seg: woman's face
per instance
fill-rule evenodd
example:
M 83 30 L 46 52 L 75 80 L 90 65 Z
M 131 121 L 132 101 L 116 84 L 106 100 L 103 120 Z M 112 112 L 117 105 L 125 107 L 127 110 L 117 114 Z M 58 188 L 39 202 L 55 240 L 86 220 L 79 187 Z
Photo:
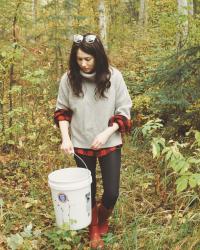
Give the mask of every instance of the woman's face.
M 95 58 L 91 55 L 84 52 L 79 48 L 77 51 L 77 62 L 81 70 L 86 73 L 92 73 L 90 72 L 94 71 L 95 67 Z

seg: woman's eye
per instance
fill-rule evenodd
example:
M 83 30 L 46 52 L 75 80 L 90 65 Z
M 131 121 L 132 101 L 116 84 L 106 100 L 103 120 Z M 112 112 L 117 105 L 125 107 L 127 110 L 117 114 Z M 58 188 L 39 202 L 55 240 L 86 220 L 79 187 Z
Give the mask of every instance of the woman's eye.
M 92 59 L 90 58 L 86 58 L 84 59 L 78 58 L 78 62 L 79 60 L 80 62 L 84 60 L 86 61 L 90 61 Z

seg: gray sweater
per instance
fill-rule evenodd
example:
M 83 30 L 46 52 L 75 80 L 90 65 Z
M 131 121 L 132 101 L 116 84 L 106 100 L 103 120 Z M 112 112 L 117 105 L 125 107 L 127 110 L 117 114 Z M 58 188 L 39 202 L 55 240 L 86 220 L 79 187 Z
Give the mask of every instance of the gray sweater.
M 114 115 L 122 115 L 130 119 L 130 111 L 132 104 L 125 82 L 120 71 L 113 67 L 111 67 L 111 76 L 110 80 L 111 84 L 110 88 L 104 94 L 109 98 L 99 98 L 95 97 L 95 89 L 96 85 L 94 81 L 94 74 L 88 74 L 81 72 L 84 77 L 82 85 L 84 96 L 82 97 L 78 97 L 74 95 L 69 83 L 69 81 L 67 73 L 64 74 L 61 79 L 58 94 L 56 106 L 56 110 L 63 109 L 71 109 L 73 112 L 72 119 L 70 125 L 71 135 L 71 139 L 74 147 L 89 149 L 93 141 L 96 136 L 107 128 L 109 119 Z M 118 145 L 122 143 L 121 134 L 119 131 L 116 131 L 108 140 L 103 146 L 103 148 L 112 147 Z

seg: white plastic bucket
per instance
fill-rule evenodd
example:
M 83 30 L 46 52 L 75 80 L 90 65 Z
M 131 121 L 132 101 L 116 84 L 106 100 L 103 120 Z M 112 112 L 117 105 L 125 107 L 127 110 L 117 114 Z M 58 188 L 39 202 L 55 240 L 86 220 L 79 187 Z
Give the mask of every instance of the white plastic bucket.
M 48 183 L 51 189 L 52 196 L 54 207 L 55 214 L 56 218 L 56 223 L 58 227 L 62 227 L 64 224 L 68 225 L 70 230 L 76 230 L 84 228 L 88 226 L 91 222 L 91 184 L 92 180 L 91 173 L 88 169 L 75 167 L 70 167 L 68 168 L 61 169 L 53 172 L 48 175 Z

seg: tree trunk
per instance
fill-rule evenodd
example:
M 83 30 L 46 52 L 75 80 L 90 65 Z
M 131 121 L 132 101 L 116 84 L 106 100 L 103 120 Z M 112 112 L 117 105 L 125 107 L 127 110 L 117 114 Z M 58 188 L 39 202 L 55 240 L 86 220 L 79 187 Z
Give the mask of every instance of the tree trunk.
M 99 13 L 99 25 L 100 37 L 104 45 L 105 49 L 109 48 L 108 47 L 107 42 L 107 24 L 106 13 L 105 4 L 104 0 L 100 0 L 99 3 L 98 9 Z
M 194 5 L 193 0 L 188 0 L 188 14 L 193 16 L 194 14 Z
M 32 14 L 33 18 L 34 32 L 35 38 L 34 36 L 35 40 L 36 42 L 36 34 L 37 26 L 36 28 L 37 22 L 37 8 L 38 0 L 32 0 Z
M 55 23 L 54 37 L 55 43 L 55 63 L 57 76 L 61 76 L 59 75 L 63 74 L 64 69 L 63 68 L 63 61 L 61 48 L 59 38 L 59 32 L 58 28 L 59 28 L 57 23 Z M 59 5 L 59 1 L 57 0 L 55 0 L 54 4 L 55 12 L 55 16 L 56 18 L 59 14 L 59 9 L 60 11 Z
M 4 80 L 0 81 L 0 90 L 1 94 L 0 107 L 0 123 L 1 125 L 0 130 L 3 134 L 4 136 L 4 130 L 5 132 L 4 125 L 5 127 L 4 122 L 4 106 L 3 102 L 4 98 L 4 81 L 2 81 Z
M 140 0 L 139 15 L 138 21 L 140 26 L 146 26 L 148 21 L 148 10 L 147 12 L 148 6 L 148 0 Z
M 72 39 L 73 33 L 73 3 L 72 5 L 71 1 L 66 1 L 66 21 L 67 19 L 66 28 L 67 37 L 70 41 Z
M 9 79 L 9 109 L 10 113 L 13 109 L 13 107 L 12 92 L 11 92 L 14 82 L 14 63 L 12 62 L 10 66 Z M 17 20 L 18 10 L 20 6 L 21 2 L 20 1 L 17 5 L 15 13 L 15 14 L 13 19 L 12 28 L 13 37 L 14 49 L 13 53 L 14 55 L 17 48 L 17 36 L 16 32 L 17 26 Z M 11 127 L 13 122 L 12 121 L 12 117 L 10 117 L 9 120 L 9 128 Z M 12 136 L 12 134 L 10 134 L 10 140 Z
M 188 18 L 188 4 L 187 0 L 177 0 L 178 6 L 178 13 L 180 17 L 180 31 L 177 35 L 177 44 L 179 49 L 183 47 L 185 41 L 186 41 L 188 34 L 189 29 Z
M 200 7 L 199 9 L 200 1 L 198 0 L 193 0 L 193 7 L 194 15 L 199 14 L 199 11 Z
M 134 1 L 136 0 L 125 0 L 125 3 L 127 7 L 127 9 L 130 14 L 130 19 L 131 19 L 130 21 L 134 20 L 133 19 L 138 21 L 139 19 L 139 12 L 137 7 L 136 9 L 136 3 L 138 3 Z
M 63 59 L 62 52 L 60 44 L 59 44 L 57 49 L 58 49 L 59 58 L 60 62 L 60 66 L 61 74 L 65 73 L 64 72 L 64 64 Z

